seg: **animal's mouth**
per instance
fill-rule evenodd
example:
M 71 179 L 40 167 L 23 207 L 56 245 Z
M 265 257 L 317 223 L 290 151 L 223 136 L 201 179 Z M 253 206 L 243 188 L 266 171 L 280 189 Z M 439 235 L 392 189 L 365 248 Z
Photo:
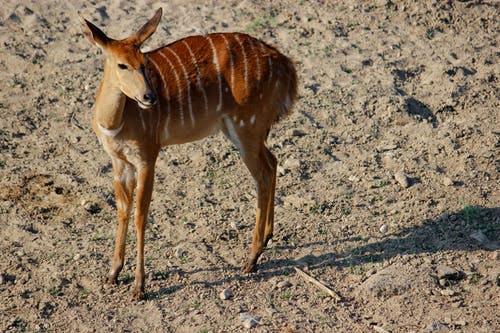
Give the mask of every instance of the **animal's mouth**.
M 136 99 L 138 106 L 143 109 L 149 109 L 155 105 L 156 103 L 156 101 L 152 102 L 153 103 L 149 102 L 144 102 L 137 99 Z

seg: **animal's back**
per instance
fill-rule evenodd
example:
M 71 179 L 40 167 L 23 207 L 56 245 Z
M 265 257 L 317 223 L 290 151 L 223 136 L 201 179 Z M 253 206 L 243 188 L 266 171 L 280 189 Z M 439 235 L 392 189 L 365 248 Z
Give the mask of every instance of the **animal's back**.
M 150 68 L 154 74 L 150 76 L 158 91 L 158 95 L 163 97 L 162 105 L 170 115 L 167 125 L 175 122 L 181 126 L 196 128 L 198 122 L 204 122 L 218 113 L 240 117 L 242 124 L 251 120 L 253 115 L 270 124 L 289 113 L 292 105 L 297 96 L 297 75 L 292 61 L 271 46 L 246 34 L 236 33 L 215 33 L 207 35 L 187 37 L 148 53 Z

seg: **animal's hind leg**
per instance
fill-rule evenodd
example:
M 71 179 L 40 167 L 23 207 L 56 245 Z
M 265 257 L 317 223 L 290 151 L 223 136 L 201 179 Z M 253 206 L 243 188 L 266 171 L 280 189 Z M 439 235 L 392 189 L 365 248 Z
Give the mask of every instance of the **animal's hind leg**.
M 257 187 L 257 201 L 258 199 L 256 218 L 250 255 L 246 263 L 241 270 L 244 272 L 251 272 L 256 270 L 256 264 L 258 259 L 262 252 L 265 245 L 272 235 L 273 229 L 274 197 L 277 162 L 274 156 L 265 145 L 265 140 L 267 132 L 259 133 L 255 131 L 255 128 L 235 127 L 230 118 L 225 118 L 225 126 L 223 130 L 226 135 L 237 146 L 241 153 L 244 162 L 248 168 L 256 183 Z
M 269 241 L 273 237 L 274 223 L 274 215 L 275 195 L 276 181 L 277 163 L 278 163 L 276 158 L 268 148 L 264 146 L 265 152 L 267 159 L 267 161 L 270 167 L 271 173 L 271 184 L 270 195 L 266 215 L 266 222 L 264 236 L 264 247 L 266 247 Z

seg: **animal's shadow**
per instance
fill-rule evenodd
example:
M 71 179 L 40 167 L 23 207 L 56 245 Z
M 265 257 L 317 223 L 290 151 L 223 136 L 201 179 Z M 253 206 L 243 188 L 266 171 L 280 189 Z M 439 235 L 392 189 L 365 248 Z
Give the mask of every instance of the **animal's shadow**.
M 325 253 L 317 256 L 309 255 L 295 259 L 271 259 L 260 263 L 258 273 L 247 275 L 239 273 L 239 268 L 234 266 L 202 268 L 189 271 L 181 270 L 168 272 L 171 274 L 180 272 L 184 275 L 190 275 L 203 271 L 216 274 L 220 271 L 234 270 L 234 276 L 208 281 L 193 281 L 189 284 L 199 284 L 209 287 L 218 286 L 232 281 L 267 280 L 275 276 L 280 276 L 284 274 L 294 274 L 293 267 L 307 266 L 312 274 L 318 269 L 330 266 L 341 267 L 348 267 L 367 263 L 382 262 L 397 256 L 409 254 L 430 254 L 452 250 L 463 251 L 470 251 L 479 249 L 494 250 L 500 249 L 500 207 L 488 208 L 477 206 L 468 206 L 461 210 L 452 213 L 446 212 L 433 219 L 426 220 L 415 226 L 407 227 L 396 233 L 388 233 L 378 238 L 373 237 L 366 239 L 359 237 L 353 237 L 338 239 L 333 242 L 316 242 L 301 244 L 294 246 L 275 246 L 276 251 L 294 248 L 304 248 L 322 246 L 329 249 L 334 243 L 355 242 L 361 244 L 346 251 L 338 253 L 325 251 Z M 160 298 L 184 288 L 184 284 L 168 286 L 168 278 L 164 278 L 165 286 L 147 296 L 151 299 Z

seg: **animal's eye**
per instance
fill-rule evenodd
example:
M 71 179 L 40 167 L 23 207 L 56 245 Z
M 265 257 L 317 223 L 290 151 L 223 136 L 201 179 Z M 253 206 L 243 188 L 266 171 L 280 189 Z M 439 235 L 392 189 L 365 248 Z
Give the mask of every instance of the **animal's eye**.
M 124 64 L 118 64 L 118 67 L 123 70 L 125 70 L 129 68 Z

